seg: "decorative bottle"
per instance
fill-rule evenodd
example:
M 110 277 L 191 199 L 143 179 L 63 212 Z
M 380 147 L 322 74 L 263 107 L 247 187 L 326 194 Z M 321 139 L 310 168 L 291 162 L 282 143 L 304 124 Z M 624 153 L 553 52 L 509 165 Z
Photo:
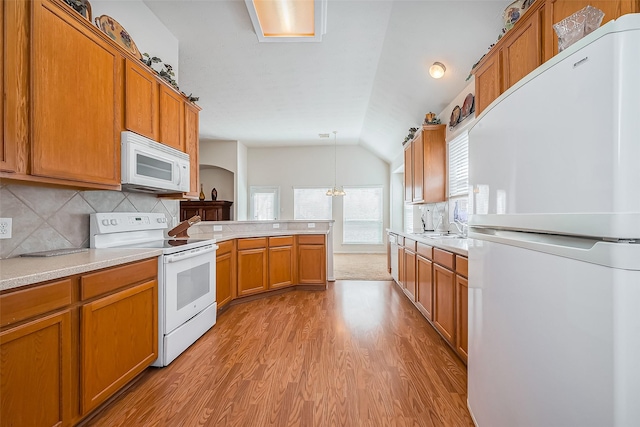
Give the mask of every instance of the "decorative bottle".
M 200 201 L 204 201 L 205 199 L 205 195 L 203 189 L 203 184 L 201 184 L 200 192 L 199 195 L 199 199 Z
M 217 199 L 217 192 L 216 188 L 213 188 L 211 192 L 211 197 L 213 201 L 216 201 Z

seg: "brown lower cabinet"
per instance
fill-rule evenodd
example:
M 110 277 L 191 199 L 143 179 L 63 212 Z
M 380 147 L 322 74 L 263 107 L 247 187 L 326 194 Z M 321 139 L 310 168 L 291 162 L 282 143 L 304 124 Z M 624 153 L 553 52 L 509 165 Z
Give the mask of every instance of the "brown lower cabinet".
M 298 283 L 301 284 L 313 285 L 326 283 L 326 254 L 325 235 L 298 235 L 297 238 L 298 249 L 297 253 L 298 269 Z
M 302 285 L 315 287 L 326 285 L 326 238 L 324 234 L 310 235 L 297 235 L 245 238 L 224 241 L 218 243 L 219 248 L 216 257 L 216 293 L 218 310 L 224 307 L 234 300 L 269 291 Z
M 219 309 L 227 305 L 235 296 L 235 262 L 236 258 L 235 247 L 235 240 L 220 242 L 216 255 L 216 296 L 217 308 Z
M 273 289 L 290 286 L 294 284 L 294 240 L 293 236 L 269 237 L 269 289 Z
M 466 364 L 468 356 L 468 258 L 423 243 L 404 238 L 404 247 L 399 247 L 399 276 L 398 285 L 403 292 Z
M 416 263 L 415 242 L 407 240 L 405 240 L 405 245 L 409 244 L 409 246 L 405 246 L 404 257 L 404 267 L 405 271 L 403 284 L 405 293 L 412 301 L 416 301 Z
M 157 258 L 129 264 L 3 292 L 0 297 L 0 421 L 6 426 L 64 426 L 75 425 L 152 363 L 157 358 Z
M 267 238 L 248 238 L 237 240 L 237 266 L 238 272 L 237 276 L 238 280 L 237 292 L 238 296 L 245 296 L 264 291 L 268 289 L 268 284 L 267 280 L 268 268 Z
M 433 322 L 435 326 L 447 341 L 451 343 L 455 343 L 455 278 L 453 272 L 441 266 L 436 264 L 433 268 L 434 298 L 434 309 Z

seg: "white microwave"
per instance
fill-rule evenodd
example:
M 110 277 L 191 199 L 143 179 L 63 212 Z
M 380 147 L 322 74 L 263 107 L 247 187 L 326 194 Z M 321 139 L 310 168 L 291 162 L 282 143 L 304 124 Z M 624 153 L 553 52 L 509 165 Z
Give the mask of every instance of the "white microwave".
M 189 155 L 185 153 L 129 131 L 122 131 L 121 136 L 121 170 L 122 186 L 123 190 L 156 193 L 188 192 L 190 188 L 190 162 Z

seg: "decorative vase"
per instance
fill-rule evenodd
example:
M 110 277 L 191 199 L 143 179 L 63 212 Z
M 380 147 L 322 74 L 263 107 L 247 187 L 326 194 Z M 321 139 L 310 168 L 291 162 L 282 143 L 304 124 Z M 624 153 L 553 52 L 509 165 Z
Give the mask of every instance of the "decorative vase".
M 213 188 L 211 192 L 211 196 L 213 201 L 216 201 L 217 199 L 217 192 L 216 188 Z
M 203 191 L 203 184 L 201 184 L 200 192 L 199 195 L 199 199 L 200 201 L 204 201 L 205 199 L 205 195 Z

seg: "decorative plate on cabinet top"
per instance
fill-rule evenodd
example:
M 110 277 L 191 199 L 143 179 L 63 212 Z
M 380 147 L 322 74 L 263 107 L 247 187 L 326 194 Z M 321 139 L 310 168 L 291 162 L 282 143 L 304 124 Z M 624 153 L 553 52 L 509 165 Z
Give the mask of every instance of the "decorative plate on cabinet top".
M 467 117 L 472 113 L 475 111 L 474 99 L 474 95 L 470 93 L 466 96 L 462 108 L 462 119 L 466 118 Z
M 459 120 L 460 122 L 461 110 L 459 106 L 455 106 L 451 114 L 450 121 L 449 123 L 450 127 L 454 127 L 458 124 Z
M 137 58 L 142 60 L 142 56 L 135 43 L 127 31 L 114 19 L 107 15 L 102 15 L 95 18 L 95 22 L 98 28 L 99 28 L 112 39 Z

